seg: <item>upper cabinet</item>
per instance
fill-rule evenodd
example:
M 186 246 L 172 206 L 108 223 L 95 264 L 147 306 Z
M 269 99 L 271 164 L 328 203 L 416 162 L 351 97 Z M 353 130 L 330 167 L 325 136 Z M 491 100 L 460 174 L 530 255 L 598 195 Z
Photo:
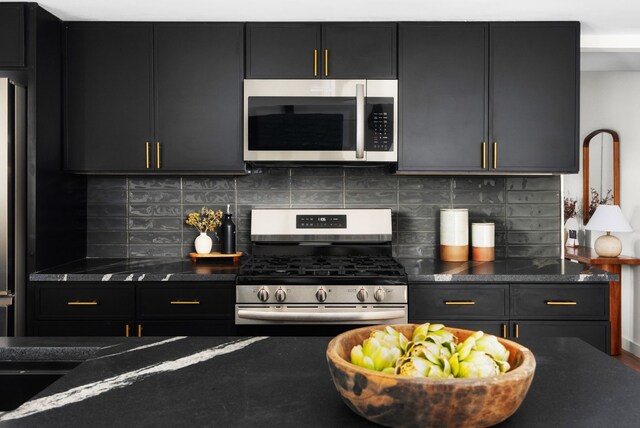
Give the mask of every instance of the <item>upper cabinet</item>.
M 397 76 L 396 36 L 397 30 L 397 23 L 360 23 L 247 23 L 246 28 L 247 45 L 246 50 L 246 78 L 289 78 L 302 79 L 325 78 L 334 79 L 345 78 L 393 79 Z
M 435 23 L 402 23 L 399 30 L 400 146 L 398 173 L 458 172 L 467 173 L 564 173 L 578 171 L 578 121 L 579 23 L 499 23 L 481 24 Z
M 124 23 L 69 23 L 65 29 L 65 139 L 66 169 L 70 171 L 99 173 L 130 172 L 161 173 L 182 172 L 235 173 L 244 171 L 241 148 L 241 115 L 243 63 L 243 24 L 218 24 L 192 23 L 176 24 Z
M 0 67 L 25 67 L 25 12 L 23 4 L 0 4 Z

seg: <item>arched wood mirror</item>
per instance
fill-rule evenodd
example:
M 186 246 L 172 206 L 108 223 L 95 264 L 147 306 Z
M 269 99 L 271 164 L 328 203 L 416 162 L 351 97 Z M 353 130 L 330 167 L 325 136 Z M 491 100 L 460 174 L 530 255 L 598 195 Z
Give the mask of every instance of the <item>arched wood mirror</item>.
M 598 204 L 605 203 L 620 205 L 620 171 L 619 148 L 619 137 L 616 131 L 608 129 L 598 129 L 587 135 L 583 141 L 583 221 L 586 225 Z

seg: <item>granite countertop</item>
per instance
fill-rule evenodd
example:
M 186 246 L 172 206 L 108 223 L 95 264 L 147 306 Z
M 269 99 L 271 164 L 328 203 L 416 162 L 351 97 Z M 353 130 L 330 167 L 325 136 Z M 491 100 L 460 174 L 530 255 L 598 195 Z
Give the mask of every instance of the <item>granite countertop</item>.
M 77 349 L 85 345 L 94 350 L 88 359 L 17 409 L 0 414 L 0 425 L 10 427 L 45 426 L 49 427 L 86 426 L 208 426 L 243 427 L 263 426 L 364 427 L 373 425 L 353 413 L 341 399 L 332 383 L 325 358 L 328 337 L 255 337 L 233 338 L 209 337 L 172 337 L 168 338 L 121 338 L 117 344 L 106 342 L 108 347 L 95 351 L 95 344 L 77 343 Z M 640 397 L 640 374 L 576 338 L 541 338 L 522 342 L 532 350 L 538 364 L 530 391 L 518 411 L 499 426 L 516 427 L 560 426 L 569 427 L 635 426 L 640 418 L 640 409 L 630 397 Z M 12 344 L 19 347 L 21 338 L 14 338 Z M 73 339 L 58 339 L 68 344 Z
M 544 258 L 525 260 L 498 260 L 491 262 L 443 262 L 432 259 L 408 259 L 399 259 L 405 268 L 410 282 L 524 282 L 606 282 L 618 279 L 618 275 L 612 274 L 587 265 L 565 260 Z
M 130 281 L 234 281 L 240 264 L 235 264 L 229 259 L 217 260 L 202 259 L 194 263 L 190 259 L 182 258 L 87 258 L 29 274 L 30 281 L 111 281 L 115 282 Z
M 405 267 L 410 282 L 590 282 L 603 282 L 617 279 L 617 275 L 604 272 L 579 263 L 556 259 L 504 260 L 497 260 L 493 262 L 442 262 L 432 259 L 407 259 L 398 259 Z M 30 281 L 110 281 L 114 282 L 135 281 L 234 281 L 240 264 L 234 264 L 230 261 L 199 260 L 195 263 L 183 258 L 145 258 L 121 259 L 87 258 L 30 274 Z

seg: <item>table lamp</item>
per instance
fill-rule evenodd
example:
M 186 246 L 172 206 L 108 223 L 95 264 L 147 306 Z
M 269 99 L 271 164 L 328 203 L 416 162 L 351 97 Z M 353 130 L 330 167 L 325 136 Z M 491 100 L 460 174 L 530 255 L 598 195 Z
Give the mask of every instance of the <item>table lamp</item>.
M 632 228 L 625 218 L 619 206 L 617 205 L 599 205 L 585 227 L 585 229 L 606 232 L 606 234 L 599 237 L 594 244 L 594 248 L 597 254 L 602 257 L 617 257 L 622 251 L 622 243 L 617 237 L 611 234 L 611 232 L 632 232 Z

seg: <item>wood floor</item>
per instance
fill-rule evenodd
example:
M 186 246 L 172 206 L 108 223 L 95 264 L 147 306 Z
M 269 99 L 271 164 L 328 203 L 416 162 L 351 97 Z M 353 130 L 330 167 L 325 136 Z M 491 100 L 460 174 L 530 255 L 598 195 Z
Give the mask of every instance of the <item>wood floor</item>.
M 621 354 L 613 357 L 615 359 L 619 361 L 629 367 L 639 372 L 640 372 L 640 358 L 629 352 L 624 350 L 622 350 Z

